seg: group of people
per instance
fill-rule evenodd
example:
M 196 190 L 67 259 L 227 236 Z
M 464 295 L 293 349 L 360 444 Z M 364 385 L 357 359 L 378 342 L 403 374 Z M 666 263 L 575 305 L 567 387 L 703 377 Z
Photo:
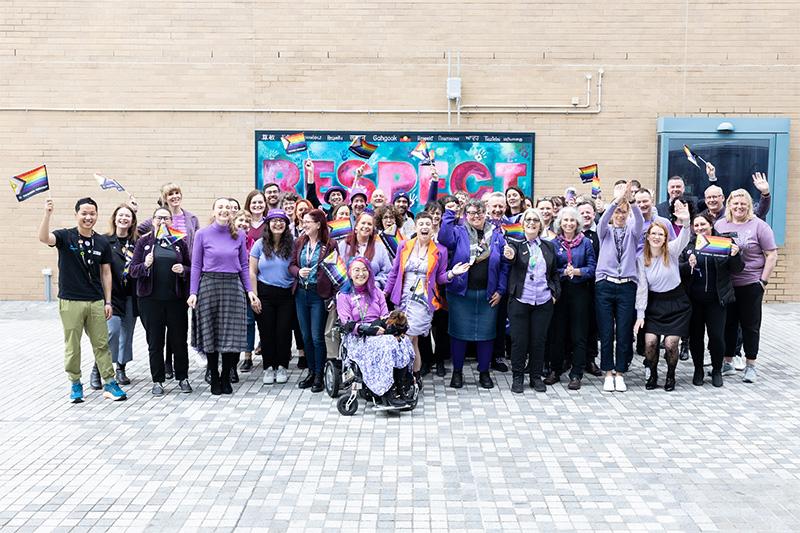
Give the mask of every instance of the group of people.
M 463 388 L 466 356 L 476 358 L 480 388 L 493 389 L 492 371 L 507 372 L 506 356 L 510 356 L 513 393 L 523 393 L 526 374 L 531 388 L 542 393 L 568 375 L 568 390 L 580 390 L 584 373 L 603 378 L 603 391 L 623 393 L 635 350 L 644 357 L 647 390 L 659 387 L 659 354 L 664 349 L 666 365 L 665 391 L 675 390 L 678 360 L 693 358 L 693 385 L 705 382 L 704 356 L 707 345 L 711 358 L 710 382 L 717 387 L 741 370 L 744 383 L 755 382 L 763 295 L 778 255 L 772 230 L 762 219 L 771 206 L 768 182 L 762 174 L 752 176 L 760 197 L 756 206 L 745 188 L 725 193 L 713 184 L 700 200 L 685 195 L 685 182 L 676 175 L 668 181 L 668 200 L 655 206 L 653 193 L 634 180 L 616 182 L 610 203 L 578 195 L 570 187 L 563 196 L 530 199 L 516 186 L 473 199 L 463 191 L 439 194 L 439 177 L 434 167 L 426 204 L 415 216 L 407 192 L 368 191 L 356 185 L 348 189 L 335 185 L 326 190 L 322 204 L 317 196 L 313 161 L 304 165 L 306 199 L 271 184 L 249 193 L 241 206 L 235 198 L 216 198 L 207 224 L 182 207 L 183 191 L 177 183 L 164 184 L 152 216 L 140 222 L 135 201 L 115 207 L 105 236 L 93 230 L 99 216 L 96 201 L 85 197 L 75 204 L 76 228 L 49 230 L 54 201 L 47 199 L 38 239 L 59 250 L 59 307 L 65 335 L 65 368 L 71 383 L 71 401 L 83 401 L 80 364 L 80 337 L 86 330 L 96 358 L 89 385 L 115 400 L 124 399 L 137 315 L 145 328 L 153 396 L 165 395 L 165 383 L 174 377 L 181 393 L 193 392 L 188 376 L 190 344 L 196 353 L 213 395 L 231 394 L 241 372 L 252 372 L 254 354 L 262 354 L 264 385 L 288 382 L 293 335 L 301 368 L 308 368 L 298 387 L 322 392 L 325 360 L 340 356 L 329 338 L 336 327 L 363 342 L 342 341 L 386 404 L 402 402 L 400 387 L 392 387 L 406 367 L 420 388 L 426 375 L 446 376 L 445 359 L 452 362 L 451 388 Z M 377 338 L 387 334 L 384 319 L 394 309 L 406 315 L 408 345 Z M 729 254 L 707 255 L 695 250 L 696 236 L 729 236 L 733 241 Z M 335 279 L 325 267 L 333 254 L 346 266 L 346 280 Z M 331 227 L 348 218 L 351 229 L 346 235 L 332 235 Z M 706 172 L 714 182 L 716 169 L 707 163 Z

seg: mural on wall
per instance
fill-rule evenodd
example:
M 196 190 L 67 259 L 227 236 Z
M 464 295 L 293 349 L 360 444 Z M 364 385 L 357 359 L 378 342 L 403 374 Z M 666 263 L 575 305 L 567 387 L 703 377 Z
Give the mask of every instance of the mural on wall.
M 440 177 L 439 196 L 461 190 L 477 198 L 489 191 L 503 190 L 512 185 L 520 187 L 528 196 L 532 191 L 535 134 L 509 133 L 477 133 L 304 131 L 304 141 L 297 130 L 258 130 L 255 137 L 256 188 L 261 188 L 267 183 L 276 182 L 282 191 L 293 191 L 305 197 L 305 186 L 302 170 L 304 160 L 309 157 L 314 163 L 316 189 L 320 199 L 332 184 L 350 188 L 353 184 L 356 170 L 365 164 L 364 173 L 356 185 L 369 193 L 379 186 L 390 198 L 395 191 L 406 191 L 415 201 L 412 208 L 416 211 L 422 208 L 429 191 L 431 165 L 411 154 L 421 141 L 426 141 Z M 354 140 L 358 145 L 375 146 L 374 152 L 349 149 Z

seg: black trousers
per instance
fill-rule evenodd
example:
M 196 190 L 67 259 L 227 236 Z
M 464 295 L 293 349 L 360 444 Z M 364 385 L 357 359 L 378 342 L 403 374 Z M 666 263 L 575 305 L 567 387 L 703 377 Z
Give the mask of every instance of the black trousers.
M 547 335 L 553 312 L 553 303 L 551 299 L 544 304 L 535 306 L 519 302 L 514 296 L 509 297 L 508 312 L 512 342 L 511 363 L 513 373 L 524 373 L 528 356 L 531 360 L 530 371 L 531 376 L 542 376 L 547 339 Z
M 259 281 L 257 289 L 262 305 L 261 313 L 255 315 L 259 335 L 262 340 L 262 355 L 264 369 L 271 368 L 275 369 L 279 366 L 288 368 L 291 355 L 292 321 L 296 314 L 294 299 L 290 288 L 283 288 L 267 285 Z
M 589 323 L 595 310 L 591 307 L 592 295 L 592 288 L 586 283 L 576 284 L 565 280 L 562 284 L 561 296 L 554 306 L 554 310 L 550 330 L 551 335 L 549 355 L 550 361 L 550 369 L 560 375 L 563 371 L 563 361 L 569 358 L 568 346 L 572 350 L 570 378 L 582 378 L 587 356 L 587 346 Z
M 506 332 L 506 325 L 508 313 L 508 294 L 502 296 L 500 303 L 498 304 L 497 319 L 496 334 L 493 345 L 492 360 L 505 357 L 507 349 L 507 342 L 509 338 Z
M 187 303 L 183 300 L 178 299 L 166 300 L 155 300 L 151 298 L 139 298 L 139 307 L 141 320 L 146 332 L 146 337 L 148 345 L 150 371 L 153 382 L 160 383 L 165 381 L 165 368 L 164 355 L 165 333 L 174 357 L 174 370 L 176 379 L 181 380 L 188 378 L 188 348 L 187 344 L 188 324 Z
M 712 371 L 717 372 L 721 370 L 725 348 L 725 332 L 727 309 L 715 298 L 710 300 L 691 298 L 692 310 L 690 325 L 689 345 L 694 367 L 696 372 L 702 372 L 704 359 L 705 337 L 706 330 L 708 335 L 708 347 L 711 355 Z
M 760 329 L 762 317 L 762 305 L 764 290 L 758 282 L 753 284 L 733 288 L 736 300 L 728 305 L 725 330 L 725 346 L 727 350 L 733 350 L 737 342 L 737 329 L 740 325 L 745 358 L 755 360 L 758 354 L 760 339 Z

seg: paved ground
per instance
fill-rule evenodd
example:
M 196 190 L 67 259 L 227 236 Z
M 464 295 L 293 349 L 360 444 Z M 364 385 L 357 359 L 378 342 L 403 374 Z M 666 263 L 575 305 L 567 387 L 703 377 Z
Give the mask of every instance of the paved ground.
M 190 368 L 195 394 L 179 395 L 172 381 L 164 398 L 151 397 L 144 340 L 138 325 L 129 401 L 114 403 L 91 391 L 82 406 L 67 403 L 68 385 L 62 369 L 61 329 L 54 304 L 0 303 L 0 356 L 5 377 L 0 392 L 0 430 L 4 436 L 0 458 L 0 527 L 4 530 L 162 530 L 367 531 L 704 530 L 797 531 L 800 527 L 800 419 L 797 415 L 797 334 L 800 323 L 800 305 L 772 305 L 766 309 L 760 381 L 751 386 L 729 377 L 723 389 L 691 386 L 691 364 L 682 363 L 676 392 L 645 391 L 638 358 L 626 394 L 602 394 L 600 378 L 588 378 L 581 392 L 568 392 L 564 382 L 542 394 L 511 395 L 509 375 L 494 375 L 500 387 L 487 391 L 476 388 L 477 374 L 467 372 L 467 386 L 459 392 L 445 387 L 443 378 L 428 378 L 419 409 L 399 416 L 360 410 L 354 418 L 341 417 L 329 397 L 296 389 L 297 369 L 286 386 L 261 386 L 261 364 L 227 397 L 212 397 L 193 361 Z M 91 362 L 84 358 L 85 383 Z

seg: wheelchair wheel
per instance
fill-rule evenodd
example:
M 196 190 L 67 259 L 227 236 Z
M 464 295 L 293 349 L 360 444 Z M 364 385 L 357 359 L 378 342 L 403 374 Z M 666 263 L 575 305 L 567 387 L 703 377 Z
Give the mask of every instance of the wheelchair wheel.
M 351 402 L 350 400 L 351 396 L 342 396 L 337 402 L 337 408 L 339 412 L 342 416 L 352 416 L 357 412 L 358 408 L 358 402 L 357 398 L 353 398 Z M 348 406 L 348 401 L 350 402 Z
M 325 362 L 324 373 L 324 382 L 326 393 L 332 398 L 336 398 L 339 396 L 341 381 L 341 362 L 337 360 L 329 360 Z

